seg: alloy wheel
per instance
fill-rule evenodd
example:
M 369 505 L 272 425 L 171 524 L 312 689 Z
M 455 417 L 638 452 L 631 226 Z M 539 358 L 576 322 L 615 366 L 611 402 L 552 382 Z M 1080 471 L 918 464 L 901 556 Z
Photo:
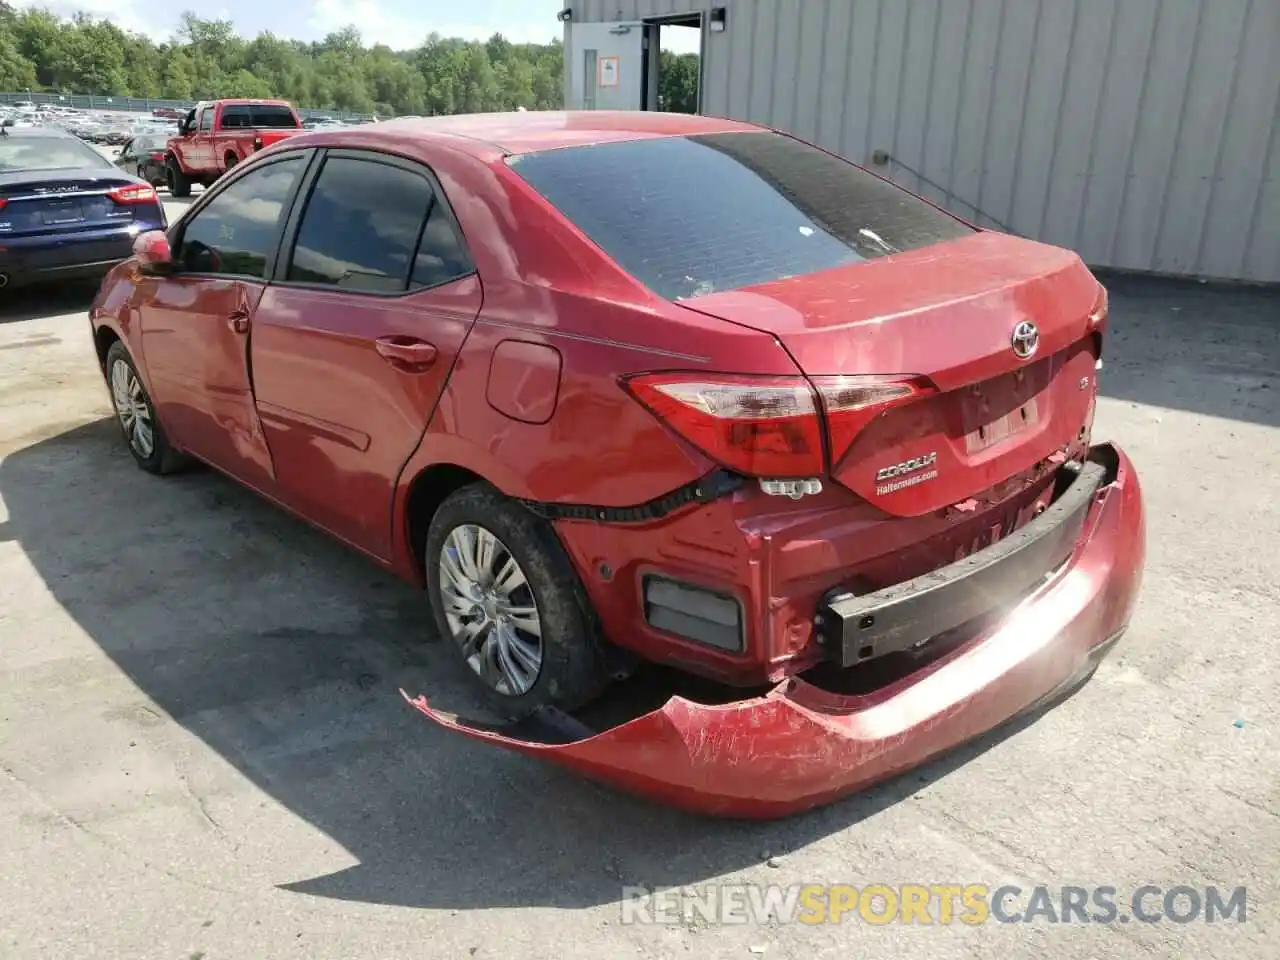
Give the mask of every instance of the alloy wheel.
M 534 686 L 542 668 L 543 648 L 540 616 L 535 598 L 521 566 L 504 543 L 488 529 L 474 524 L 462 524 L 451 530 L 442 547 L 439 566 L 439 582 L 446 621 L 469 666 L 489 688 L 508 696 L 523 696 Z
M 155 428 L 153 414 L 137 375 L 125 361 L 116 359 L 111 369 L 110 380 L 112 397 L 121 426 L 131 447 L 138 457 L 144 460 L 150 458 L 155 449 Z

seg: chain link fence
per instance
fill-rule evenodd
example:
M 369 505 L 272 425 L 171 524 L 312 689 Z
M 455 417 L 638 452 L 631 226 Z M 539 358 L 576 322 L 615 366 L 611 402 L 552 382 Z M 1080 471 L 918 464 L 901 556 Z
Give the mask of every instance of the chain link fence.
M 169 108 L 186 111 L 194 107 L 194 102 L 159 98 L 111 97 L 89 94 L 62 94 L 28 91 L 24 92 L 0 92 L 0 105 L 9 105 L 20 102 L 69 107 L 74 109 L 150 113 L 156 109 Z M 370 114 L 308 108 L 299 108 L 298 112 L 305 119 L 312 117 L 326 116 L 341 120 L 357 120 L 370 118 Z

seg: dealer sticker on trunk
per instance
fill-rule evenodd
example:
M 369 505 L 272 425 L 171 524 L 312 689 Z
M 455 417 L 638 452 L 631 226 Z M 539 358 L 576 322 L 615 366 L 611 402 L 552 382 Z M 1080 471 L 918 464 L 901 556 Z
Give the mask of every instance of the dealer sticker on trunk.
M 876 473 L 877 495 L 885 495 L 938 478 L 938 470 L 927 470 L 937 464 L 937 452 L 933 452 L 883 468 Z

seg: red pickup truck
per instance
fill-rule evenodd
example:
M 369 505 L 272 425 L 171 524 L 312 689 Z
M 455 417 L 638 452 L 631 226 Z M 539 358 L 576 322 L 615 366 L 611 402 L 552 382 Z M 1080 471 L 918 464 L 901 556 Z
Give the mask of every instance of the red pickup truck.
M 224 99 L 199 103 L 178 122 L 179 135 L 168 139 L 165 152 L 166 182 L 172 197 L 187 197 L 194 183 L 211 184 L 229 169 L 255 152 L 303 130 L 301 120 L 293 104 L 279 100 Z

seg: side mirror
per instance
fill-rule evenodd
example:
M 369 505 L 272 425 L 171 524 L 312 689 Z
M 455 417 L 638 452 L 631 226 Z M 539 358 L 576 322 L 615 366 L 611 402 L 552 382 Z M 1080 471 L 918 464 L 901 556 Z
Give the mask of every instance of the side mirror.
M 162 230 L 153 230 L 140 234 L 135 240 L 133 247 L 134 254 L 144 272 L 158 274 L 171 272 L 173 265 L 172 251 L 166 233 Z

